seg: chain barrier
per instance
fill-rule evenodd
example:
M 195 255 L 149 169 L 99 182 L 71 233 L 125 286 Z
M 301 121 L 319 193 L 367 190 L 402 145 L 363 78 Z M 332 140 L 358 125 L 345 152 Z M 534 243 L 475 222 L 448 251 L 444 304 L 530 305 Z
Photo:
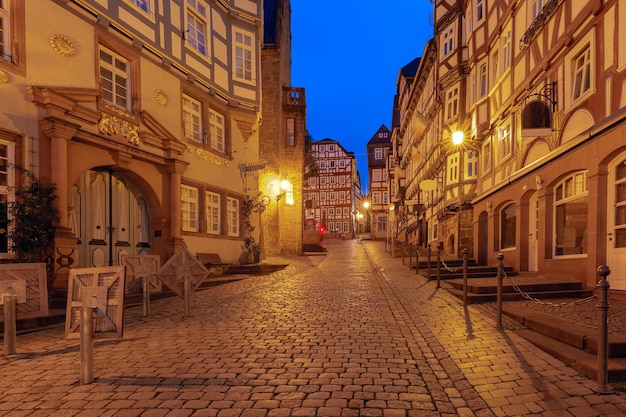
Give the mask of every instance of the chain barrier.
M 531 301 L 537 304 L 553 307 L 572 307 L 585 304 L 592 301 L 596 300 L 599 296 L 594 295 L 581 299 L 568 302 L 558 303 L 544 301 L 532 296 L 524 291 L 508 276 L 504 270 L 502 272 L 505 279 L 511 284 L 513 289 L 520 294 L 521 294 L 524 299 Z
M 443 259 L 440 259 L 441 262 L 446 270 L 450 272 L 457 272 L 462 271 L 463 268 L 462 267 L 452 268 L 447 265 Z

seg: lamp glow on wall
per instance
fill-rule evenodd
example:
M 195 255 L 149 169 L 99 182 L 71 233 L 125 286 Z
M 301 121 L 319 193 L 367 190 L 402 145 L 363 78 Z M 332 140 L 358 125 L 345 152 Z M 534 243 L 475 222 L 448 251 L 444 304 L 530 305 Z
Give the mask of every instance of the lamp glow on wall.
M 286 180 L 282 180 L 275 178 L 268 182 L 268 190 L 267 194 L 273 198 L 278 202 L 284 197 L 286 204 L 291 205 L 295 204 L 294 200 L 293 191 L 293 185 L 290 181 Z
M 460 145 L 463 143 L 464 139 L 464 133 L 461 131 L 456 131 L 452 133 L 452 141 L 454 145 Z
M 293 185 L 290 181 L 286 180 L 282 180 L 280 183 L 280 189 L 285 196 L 285 201 L 287 205 L 293 205 L 295 204 L 294 200 L 293 191 Z

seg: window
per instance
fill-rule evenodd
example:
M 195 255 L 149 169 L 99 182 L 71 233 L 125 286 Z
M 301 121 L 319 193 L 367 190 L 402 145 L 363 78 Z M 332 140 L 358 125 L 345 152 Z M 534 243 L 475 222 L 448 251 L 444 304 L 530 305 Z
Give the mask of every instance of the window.
M 209 127 L 210 145 L 213 150 L 224 153 L 226 152 L 225 140 L 224 117 L 222 114 L 210 108 L 209 113 Z
M 345 177 L 343 176 L 339 176 L 338 179 L 339 184 L 345 184 Z
M 444 58 L 448 56 L 453 52 L 454 48 L 454 29 L 455 28 L 451 27 L 444 32 L 442 41 L 443 47 L 442 49 Z
M 543 7 L 543 0 L 531 0 L 529 6 L 530 6 L 531 16 L 532 20 L 536 19 L 540 12 Z
M 502 44 L 501 49 L 503 53 L 503 61 L 502 72 L 506 71 L 507 69 L 511 67 L 512 58 L 511 35 L 511 31 L 510 29 L 506 31 L 501 40 Z
M 375 148 L 374 152 L 375 156 L 375 159 L 378 160 L 383 159 L 383 149 L 381 148 Z
M 497 128 L 498 146 L 498 159 L 500 162 L 505 160 L 511 156 L 513 148 L 512 137 L 509 125 Z
M 130 3 L 134 4 L 135 6 L 141 10 L 146 13 L 152 13 L 151 0 L 130 0 Z
M 448 156 L 447 167 L 447 183 L 450 184 L 459 183 L 459 164 L 460 154 L 456 153 Z
M 381 180 L 381 170 L 379 169 L 373 169 L 372 172 L 372 181 L 375 182 L 380 182 Z
M 326 177 L 320 177 L 320 185 L 325 185 L 326 183 Z
M 482 144 L 482 172 L 483 174 L 491 171 L 492 163 L 492 142 L 490 137 Z
M 181 202 L 182 224 L 183 231 L 195 232 L 199 231 L 198 214 L 198 208 L 199 204 L 198 199 L 198 188 L 192 187 L 185 185 L 181 185 Z
M 465 163 L 466 169 L 464 173 L 464 179 L 472 179 L 476 178 L 477 174 L 477 152 L 470 150 L 465 153 Z
M 588 201 L 588 182 L 587 171 L 582 171 L 574 174 L 564 179 L 555 187 L 554 198 L 554 225 L 556 231 L 554 245 L 555 250 L 554 255 L 559 256 L 587 254 L 587 223 Z
M 476 21 L 477 23 L 482 22 L 485 16 L 484 12 L 485 12 L 484 8 L 485 0 L 476 0 Z
M 330 160 L 329 163 L 329 168 L 335 168 L 335 162 L 334 160 Z
M 458 86 L 447 91 L 446 98 L 446 119 L 449 120 L 458 115 L 459 90 Z
M 496 51 L 492 54 L 491 59 L 491 64 L 492 82 L 494 82 L 499 79 L 498 66 L 498 52 Z
M 339 166 L 340 168 L 344 168 L 346 166 L 345 162 L 346 161 L 342 159 L 340 160 L 339 161 Z
M 381 231 L 385 231 L 387 228 L 387 219 L 384 217 L 379 217 L 377 221 L 377 230 Z
M 572 101 L 575 101 L 591 89 L 591 52 L 589 46 L 588 46 L 575 56 L 573 60 L 573 78 L 572 97 Z
M 334 152 L 335 150 L 335 145 L 333 144 L 329 144 L 328 149 L 330 152 Z
M 204 56 L 208 56 L 207 45 L 207 33 L 208 23 L 207 12 L 208 8 L 204 2 L 200 0 L 187 0 L 187 25 L 186 38 L 188 46 Z
M 15 181 L 14 174 L 15 170 L 9 168 L 15 164 L 15 142 L 0 140 L 0 204 L 3 208 L 0 212 L 4 215 L 0 219 L 0 229 L 7 231 L 8 227 L 8 202 L 14 200 L 14 191 Z M 0 255 L 5 255 L 9 253 L 9 241 L 7 237 L 7 233 L 0 233 Z
M 128 110 L 131 108 L 130 89 L 130 64 L 128 60 L 103 46 L 100 46 L 99 57 L 99 65 L 102 99 L 110 103 Z
M 238 237 L 240 233 L 239 230 L 239 212 L 240 214 L 239 205 L 239 199 L 231 197 L 227 197 L 227 210 L 228 232 L 228 236 Z
M 183 112 L 184 134 L 186 138 L 200 143 L 204 143 L 202 124 L 202 105 L 199 101 L 183 93 L 182 103 L 183 107 Z
M 0 0 L 0 60 L 11 61 L 11 35 L 9 1 L 7 0 Z
M 329 179 L 329 183 L 331 184 L 335 184 L 336 182 L 336 177 L 334 176 L 330 176 Z
M 388 193 L 387 191 L 383 191 L 383 204 L 387 204 L 388 202 Z
M 500 249 L 514 248 L 516 245 L 516 210 L 515 203 L 510 203 L 503 208 L 500 212 Z
M 339 200 L 344 201 L 346 197 L 345 191 L 340 191 L 339 194 Z
M 479 69 L 479 80 L 480 78 L 479 87 L 479 98 L 486 96 L 488 91 L 488 79 L 487 64 L 488 63 L 484 62 L 480 64 Z
M 319 152 L 323 153 L 324 151 L 325 153 L 325 146 L 323 145 L 319 145 Z
M 327 212 L 329 217 L 334 217 L 335 211 L 333 207 L 329 207 Z
M 212 234 L 219 234 L 221 230 L 221 196 L 216 193 L 207 191 L 205 194 L 206 203 L 206 215 L 207 233 Z
M 253 82 L 254 70 L 254 59 L 255 59 L 253 47 L 253 35 L 239 30 L 235 30 L 234 33 L 235 66 L 234 64 L 235 72 L 235 78 L 249 82 Z
M 293 118 L 287 118 L 286 123 L 286 134 L 287 138 L 286 145 L 290 147 L 296 146 L 295 145 L 295 119 Z
M 332 201 L 336 200 L 336 193 L 334 192 L 330 192 L 329 197 L 330 200 Z
M 309 180 L 309 186 L 315 186 L 317 182 L 316 179 L 316 177 L 310 177 Z
M 347 222 L 343 222 L 343 233 L 349 233 L 350 229 L 349 228 L 349 223 Z
M 326 168 L 326 162 L 324 161 L 320 161 L 320 168 Z
M 381 195 L 380 191 L 376 191 L 372 193 L 372 204 L 375 205 L 380 205 L 381 203 Z

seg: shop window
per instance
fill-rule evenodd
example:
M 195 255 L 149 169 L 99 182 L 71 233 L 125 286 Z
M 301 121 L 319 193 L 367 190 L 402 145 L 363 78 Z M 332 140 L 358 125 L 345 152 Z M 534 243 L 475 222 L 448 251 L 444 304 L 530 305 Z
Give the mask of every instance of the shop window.
M 556 185 L 554 195 L 554 224 L 555 228 L 554 255 L 556 256 L 579 255 L 587 253 L 587 235 L 588 187 L 587 171 L 576 173 L 566 178 Z

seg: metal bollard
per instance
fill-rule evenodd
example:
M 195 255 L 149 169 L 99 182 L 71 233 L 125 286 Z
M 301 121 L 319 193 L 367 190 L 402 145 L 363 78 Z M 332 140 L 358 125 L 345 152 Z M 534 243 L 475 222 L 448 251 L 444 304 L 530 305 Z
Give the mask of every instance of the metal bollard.
M 466 306 L 468 305 L 468 283 L 467 256 L 467 250 L 465 247 L 462 252 L 463 256 L 463 305 Z
M 16 311 L 17 295 L 4 294 L 3 298 L 4 330 L 4 350 L 5 356 L 11 355 L 16 353 Z
M 497 268 L 497 318 L 496 329 L 501 330 L 503 329 L 502 320 L 502 313 L 503 291 L 503 281 L 504 277 L 503 268 L 503 260 L 504 256 L 501 252 L 497 256 L 498 261 Z
M 428 280 L 430 280 L 431 274 L 431 246 L 429 243 L 427 246 L 427 272 Z
M 416 245 L 416 274 L 419 274 L 419 245 Z
M 184 316 L 186 317 L 190 317 L 191 315 L 191 278 L 188 274 L 184 276 Z
M 600 276 L 600 280 L 597 285 L 598 293 L 599 323 L 598 354 L 598 366 L 597 387 L 598 393 L 610 393 L 608 386 L 608 311 L 609 307 L 608 298 L 608 291 L 610 286 L 607 280 L 607 276 L 611 273 L 609 267 L 605 265 L 600 265 L 597 270 Z
M 402 264 L 404 267 L 405 263 L 405 247 L 406 246 L 402 245 L 401 249 L 402 255 L 401 253 L 402 257 Z
M 94 379 L 93 374 L 94 346 L 94 336 L 93 307 L 81 307 L 80 316 L 80 361 L 81 367 L 80 378 L 81 384 L 88 384 L 92 383 Z
M 441 248 L 439 245 L 437 248 L 437 284 L 436 288 L 442 288 L 440 287 L 441 273 L 440 267 L 441 265 Z
M 146 317 L 149 315 L 150 311 L 150 292 L 149 277 L 150 276 L 146 275 L 143 278 L 143 316 Z

